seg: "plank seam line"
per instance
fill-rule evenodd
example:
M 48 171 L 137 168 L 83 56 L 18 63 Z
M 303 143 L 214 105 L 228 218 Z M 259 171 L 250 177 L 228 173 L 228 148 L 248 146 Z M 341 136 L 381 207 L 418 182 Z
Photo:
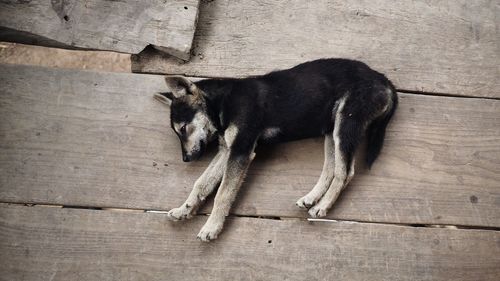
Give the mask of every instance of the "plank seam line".
M 396 88 L 396 91 L 401 93 L 418 95 L 431 96 L 443 97 L 466 98 L 482 99 L 489 100 L 500 100 L 500 97 L 489 97 L 479 96 L 461 95 L 442 92 L 432 92 L 415 90 L 411 90 L 399 88 Z M 189 75 L 185 73 L 170 73 L 150 72 L 147 71 L 143 72 L 130 72 L 133 74 L 159 75 L 182 75 L 188 77 L 196 78 L 201 79 L 218 79 L 233 78 L 237 78 L 252 77 L 252 75 L 237 77 L 215 76 L 205 76 Z
M 305 221 L 313 223 L 349 223 L 353 224 L 357 223 L 394 226 L 424 228 L 442 228 L 462 230 L 474 230 L 493 231 L 500 232 L 500 227 L 475 226 L 465 225 L 434 224 L 417 224 L 407 223 L 385 222 L 355 220 L 333 219 L 319 219 L 285 216 L 268 216 L 233 214 L 231 214 L 227 217 L 235 217 L 259 219 L 274 220 L 294 220 Z M 3 205 L 12 205 L 30 207 L 43 207 L 67 209 L 75 209 L 97 211 L 135 212 L 136 213 L 166 214 L 168 211 L 160 210 L 129 208 L 99 207 L 94 207 L 75 205 L 62 205 L 41 203 L 43 204 L 31 203 L 7 202 L 0 202 Z M 208 216 L 208 214 L 196 214 L 195 216 L 204 217 Z
M 500 97 L 487 97 L 469 96 L 453 94 L 438 92 L 432 92 L 420 91 L 412 90 L 400 89 L 396 89 L 397 92 L 408 94 L 417 95 L 431 96 L 442 97 L 449 97 L 458 98 L 473 99 L 494 100 L 500 100 Z

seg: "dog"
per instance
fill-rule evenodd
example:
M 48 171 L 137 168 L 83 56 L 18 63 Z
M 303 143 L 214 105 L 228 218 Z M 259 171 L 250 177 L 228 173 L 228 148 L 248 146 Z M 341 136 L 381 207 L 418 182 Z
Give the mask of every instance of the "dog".
M 367 143 L 365 162 L 370 168 L 381 151 L 386 128 L 397 107 L 398 99 L 394 85 L 383 75 L 359 61 L 344 59 L 321 59 L 301 64 L 286 70 L 276 71 L 263 75 L 237 79 L 209 79 L 193 82 L 182 76 L 166 76 L 165 81 L 170 91 L 154 94 L 157 99 L 170 105 L 170 118 L 171 126 L 181 143 L 183 161 L 188 162 L 198 159 L 203 153 L 208 143 L 218 140 L 218 152 L 205 171 L 196 182 L 188 198 L 180 207 L 170 210 L 166 215 L 172 220 L 184 220 L 192 217 L 202 202 L 219 186 L 211 214 L 197 236 L 201 241 L 209 241 L 217 238 L 221 231 L 226 217 L 242 183 L 248 168 L 255 156 L 255 147 L 262 143 L 275 143 L 314 137 L 324 136 L 324 164 L 320 178 L 311 191 L 295 203 L 298 207 L 308 209 L 309 215 L 314 218 L 324 217 L 342 191 L 354 176 L 354 156 L 364 137 Z

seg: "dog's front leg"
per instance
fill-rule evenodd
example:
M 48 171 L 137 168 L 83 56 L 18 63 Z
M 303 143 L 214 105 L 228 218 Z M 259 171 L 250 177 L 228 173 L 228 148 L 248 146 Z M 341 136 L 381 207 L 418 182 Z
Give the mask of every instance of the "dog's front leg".
M 186 201 L 179 207 L 171 210 L 166 215 L 172 220 L 181 220 L 191 218 L 194 213 L 200 205 L 213 191 L 221 181 L 229 153 L 228 149 L 225 146 L 221 145 L 218 152 L 202 175 L 196 181 L 192 190 Z
M 226 217 L 229 213 L 230 208 L 243 181 L 249 166 L 255 155 L 253 151 L 249 154 L 241 155 L 234 155 L 233 150 L 231 153 L 226 166 L 221 184 L 215 198 L 213 210 L 206 223 L 202 228 L 198 235 L 198 238 L 206 242 L 217 238 L 218 235 L 221 231 Z

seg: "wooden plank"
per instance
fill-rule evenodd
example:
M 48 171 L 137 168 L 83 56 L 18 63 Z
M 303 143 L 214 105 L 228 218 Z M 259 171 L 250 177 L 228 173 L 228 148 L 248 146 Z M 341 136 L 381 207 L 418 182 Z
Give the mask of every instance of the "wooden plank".
M 320 222 L 311 223 L 295 220 L 271 220 L 251 218 L 229 218 L 225 231 L 215 242 L 205 243 L 196 240 L 195 235 L 207 217 L 198 217 L 191 221 L 183 223 L 168 223 L 163 216 L 154 214 L 31 207 L 1 206 L 0 211 L 0 280 L 165 280 L 166 275 L 168 280 L 435 280 L 497 280 L 500 273 L 500 233 L 496 231 L 422 228 L 360 223 Z
M 0 64 L 12 64 L 33 65 L 49 67 L 83 69 L 100 71 L 119 72 L 131 72 L 131 66 L 130 55 L 121 53 L 101 51 L 83 51 L 62 49 L 3 42 L 0 45 Z
M 360 0 L 340 1 L 323 0 L 317 1 L 260 0 L 256 1 L 237 0 L 203 1 L 200 7 L 200 17 L 193 50 L 194 56 L 189 63 L 182 63 L 154 52 L 146 51 L 133 58 L 133 71 L 138 72 L 182 74 L 205 77 L 233 77 L 262 74 L 271 70 L 287 68 L 308 60 L 326 57 L 342 57 L 360 59 L 376 69 L 385 73 L 401 89 L 483 97 L 500 97 L 500 35 L 499 6 L 497 2 L 488 0 L 470 1 L 426 1 L 404 0 L 388 4 L 387 0 L 364 1 Z
M 0 194 L 0 202 L 27 202 L 53 204 L 167 210 L 180 205 L 189 193 L 194 182 L 206 167 L 209 157 L 187 164 L 182 162 L 178 140 L 169 127 L 169 112 L 167 107 L 151 98 L 153 92 L 166 90 L 162 76 L 131 74 L 105 73 L 5 65 L 0 68 Z M 500 101 L 400 94 L 400 107 L 389 127 L 383 152 L 370 172 L 361 170 L 330 212 L 328 218 L 381 222 L 467 225 L 499 227 L 500 179 Z M 295 206 L 296 200 L 308 192 L 318 179 L 322 164 L 322 139 L 310 139 L 259 149 L 245 184 L 233 209 L 234 214 L 261 216 L 306 217 L 306 213 Z
M 163 0 L 145 1 L 100 1 L 96 0 L 84 1 L 73 0 L 57 1 L 36 0 L 32 1 L 1 1 L 0 6 L 0 40 L 20 43 L 67 48 L 106 50 L 136 54 L 151 44 L 161 51 L 183 59 L 189 59 L 197 19 L 199 0 L 167 1 Z

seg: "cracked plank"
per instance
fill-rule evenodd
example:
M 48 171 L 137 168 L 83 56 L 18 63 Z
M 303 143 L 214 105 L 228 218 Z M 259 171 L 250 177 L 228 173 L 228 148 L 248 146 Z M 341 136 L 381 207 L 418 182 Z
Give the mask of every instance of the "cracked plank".
M 99 1 L 95 0 L 85 1 L 72 0 L 58 1 L 35 0 L 31 1 L 1 1 L 0 6 L 0 40 L 13 42 L 62 48 L 104 50 L 137 54 L 150 44 L 162 51 L 185 60 L 189 59 L 198 13 L 199 0 L 167 1 L 163 0 L 145 1 Z

